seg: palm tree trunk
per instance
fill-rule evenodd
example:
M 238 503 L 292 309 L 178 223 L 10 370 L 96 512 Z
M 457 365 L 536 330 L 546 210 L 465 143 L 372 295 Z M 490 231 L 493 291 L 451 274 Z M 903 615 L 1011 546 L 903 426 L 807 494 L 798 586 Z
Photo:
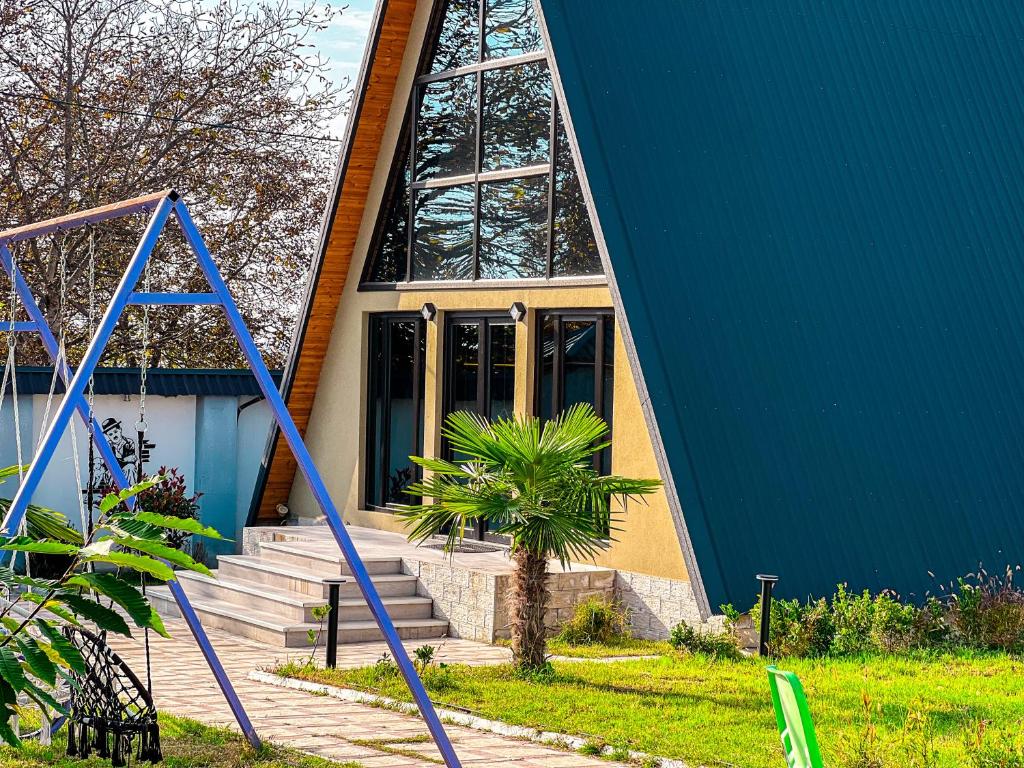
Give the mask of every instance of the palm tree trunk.
M 547 558 L 525 549 L 519 549 L 514 557 L 516 567 L 513 575 L 512 594 L 512 620 L 511 627 L 514 663 L 519 667 L 538 668 L 544 665 L 546 658 L 546 641 L 545 614 L 549 596 L 547 582 Z

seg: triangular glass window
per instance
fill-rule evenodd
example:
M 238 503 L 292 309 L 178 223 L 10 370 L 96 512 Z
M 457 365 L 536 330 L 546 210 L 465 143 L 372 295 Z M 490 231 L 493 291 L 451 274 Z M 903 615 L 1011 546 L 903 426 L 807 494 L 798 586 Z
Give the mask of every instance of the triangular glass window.
M 404 130 L 380 213 L 365 282 L 509 280 L 600 275 L 603 270 L 564 125 L 555 106 L 552 85 L 532 0 L 449 0 L 440 4 L 431 27 L 435 35 L 410 98 L 410 124 Z
M 408 228 L 410 176 L 408 146 L 398 154 L 382 207 L 372 248 L 372 258 L 364 278 L 367 283 L 397 283 L 406 281 L 408 244 Z

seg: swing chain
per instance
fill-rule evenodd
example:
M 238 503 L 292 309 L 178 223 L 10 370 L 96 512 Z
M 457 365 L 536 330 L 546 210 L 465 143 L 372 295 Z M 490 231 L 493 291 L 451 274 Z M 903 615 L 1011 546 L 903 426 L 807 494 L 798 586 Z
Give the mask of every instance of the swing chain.
M 146 420 L 146 407 L 149 343 L 150 306 L 144 303 L 143 308 L 140 371 L 139 416 L 139 420 L 136 426 L 137 431 L 142 435 L 147 431 L 148 427 Z M 147 261 L 144 273 L 144 289 L 145 293 L 150 293 L 150 265 Z M 138 448 L 141 458 L 142 445 Z
M 90 343 L 95 330 L 96 305 L 95 294 L 95 225 L 89 224 L 88 229 L 88 335 Z M 95 394 L 94 387 L 94 376 L 90 375 L 88 386 L 88 400 L 90 416 L 92 415 Z
M 17 250 L 16 246 L 12 243 L 9 250 L 12 264 L 8 304 L 9 312 L 9 321 L 7 343 L 9 351 L 13 354 L 17 344 L 17 335 L 14 330 L 16 319 L 17 291 L 16 290 L 16 276 L 18 273 Z

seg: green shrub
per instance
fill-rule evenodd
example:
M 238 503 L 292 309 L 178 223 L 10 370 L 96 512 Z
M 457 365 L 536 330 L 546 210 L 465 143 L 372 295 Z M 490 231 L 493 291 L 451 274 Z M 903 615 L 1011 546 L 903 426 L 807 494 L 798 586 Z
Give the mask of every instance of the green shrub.
M 1024 648 L 1024 593 L 1014 583 L 1014 571 L 1008 567 L 1003 576 L 991 576 L 983 571 L 958 580 L 958 588 L 951 601 L 949 620 L 955 637 L 958 642 L 969 647 L 988 650 L 1000 650 L 1020 653 Z
M 912 604 L 901 603 L 895 593 L 884 591 L 874 598 L 872 605 L 872 620 L 870 634 L 870 650 L 886 653 L 898 653 L 907 651 L 916 646 L 918 639 L 914 629 L 919 609 Z
M 557 639 L 571 645 L 611 644 L 629 637 L 628 618 L 624 610 L 614 602 L 600 597 L 591 597 L 575 607 L 573 617 L 562 625 Z
M 832 643 L 833 632 L 832 619 L 827 601 L 823 599 L 803 604 L 798 600 L 773 600 L 771 606 L 771 614 L 769 626 L 769 650 L 775 657 L 787 656 L 803 657 L 820 656 L 828 653 Z M 754 627 L 758 627 L 760 622 L 760 605 L 758 602 L 750 612 Z
M 871 637 L 874 613 L 874 604 L 870 592 L 866 590 L 859 594 L 849 592 L 845 584 L 840 584 L 832 601 L 832 613 L 834 634 L 831 651 L 836 655 L 859 655 L 875 650 Z
M 742 657 L 735 637 L 728 633 L 702 632 L 685 623 L 680 623 L 673 628 L 670 634 L 669 642 L 677 650 L 692 654 L 701 654 L 716 659 L 738 659 Z
M 946 647 L 950 642 L 950 626 L 947 616 L 947 608 L 941 601 L 933 596 L 929 596 L 922 607 L 915 614 L 913 627 L 914 647 L 925 649 Z

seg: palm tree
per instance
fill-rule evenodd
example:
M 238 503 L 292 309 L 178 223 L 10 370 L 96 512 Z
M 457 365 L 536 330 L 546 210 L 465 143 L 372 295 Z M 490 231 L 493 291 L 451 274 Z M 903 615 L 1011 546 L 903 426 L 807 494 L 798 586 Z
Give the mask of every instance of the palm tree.
M 512 638 L 515 664 L 525 668 L 539 668 L 546 662 L 545 611 L 548 599 L 547 560 L 556 557 L 565 567 L 570 560 L 589 559 L 606 546 L 614 527 L 613 501 L 618 500 L 624 508 L 629 499 L 656 491 L 661 481 L 601 475 L 593 469 L 593 454 L 607 446 L 608 427 L 589 404 L 578 404 L 543 425 L 537 417 L 526 416 L 489 421 L 476 413 L 460 412 L 449 414 L 442 432 L 458 461 L 410 457 L 429 474 L 406 491 L 424 502 L 402 507 L 399 512 L 410 528 L 409 539 L 418 542 L 438 534 L 447 535 L 446 550 L 452 553 L 468 527 L 478 523 L 489 527 L 496 534 L 508 536 L 515 569 L 512 587 Z

